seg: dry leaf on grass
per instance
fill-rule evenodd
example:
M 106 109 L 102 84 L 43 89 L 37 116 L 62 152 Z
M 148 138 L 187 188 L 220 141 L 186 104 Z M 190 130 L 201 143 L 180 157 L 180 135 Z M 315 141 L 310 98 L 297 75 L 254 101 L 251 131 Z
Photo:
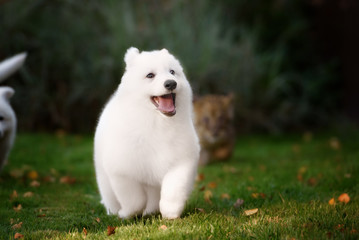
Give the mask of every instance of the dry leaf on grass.
M 338 198 L 338 201 L 341 202 L 345 203 L 346 205 L 350 200 L 350 198 L 348 194 L 346 193 L 341 194 Z
M 83 233 L 85 236 L 86 237 L 88 233 L 85 227 L 83 227 Z
M 205 210 L 202 208 L 196 208 L 194 209 L 202 213 L 205 213 Z
M 107 229 L 107 236 L 109 236 L 115 234 L 115 228 L 117 227 L 108 226 Z
M 159 230 L 167 230 L 167 226 L 165 225 L 161 225 L 159 228 Z
M 35 194 L 32 192 L 27 192 L 23 194 L 23 198 L 24 197 L 28 198 L 33 196 Z
M 38 179 L 38 175 L 39 176 L 37 172 L 38 171 L 33 170 L 31 172 L 30 170 L 27 174 L 27 177 L 32 180 L 34 180 Z
M 217 183 L 215 182 L 210 182 L 209 184 L 208 182 L 208 187 L 213 189 L 217 187 Z
M 20 229 L 21 228 L 23 223 L 21 222 L 17 224 L 14 224 L 12 227 L 12 229 L 16 230 L 14 229 Z
M 234 204 L 233 206 L 236 208 L 240 208 L 244 203 L 244 200 L 239 198 L 238 198 Z
M 100 218 L 96 217 L 98 218 L 95 218 L 95 220 L 98 224 L 99 223 L 101 222 Z
M 60 178 L 60 183 L 65 184 L 71 184 L 69 185 L 76 183 L 76 178 L 75 178 L 68 176 L 64 176 Z
M 335 199 L 333 198 L 331 198 L 328 203 L 330 204 L 328 205 L 334 205 L 335 203 Z
M 341 146 L 340 141 L 337 139 L 339 138 L 333 137 L 329 140 L 329 143 L 330 147 L 334 150 L 340 150 Z
M 18 197 L 18 194 L 16 190 L 13 190 L 13 192 L 10 196 L 11 201 L 12 200 Z
M 30 184 L 31 187 L 39 187 L 40 186 L 40 182 L 39 182 L 35 180 L 33 180 Z
M 19 233 L 15 233 L 14 238 L 15 239 L 19 239 L 24 237 L 25 236 Z
M 254 208 L 256 209 L 252 209 L 244 211 L 244 213 L 246 216 L 250 216 L 256 214 L 258 212 L 258 208 Z
M 13 209 L 17 212 L 18 212 L 22 209 L 22 205 L 21 204 L 17 204 L 19 205 L 13 207 Z
M 211 199 L 213 196 L 212 192 L 210 190 L 206 190 L 204 193 L 204 200 L 208 203 L 212 203 L 211 200 Z
M 204 174 L 202 173 L 201 173 L 197 175 L 196 180 L 196 181 L 200 182 L 198 181 L 203 181 L 205 178 Z
M 224 199 L 228 199 L 229 200 L 230 199 L 230 195 L 226 193 L 222 193 L 224 194 L 221 194 L 221 199 L 223 200 Z

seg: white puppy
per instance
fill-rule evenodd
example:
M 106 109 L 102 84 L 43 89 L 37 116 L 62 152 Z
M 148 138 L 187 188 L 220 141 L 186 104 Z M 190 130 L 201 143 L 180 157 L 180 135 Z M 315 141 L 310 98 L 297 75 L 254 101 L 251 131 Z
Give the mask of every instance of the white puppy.
M 14 95 L 14 90 L 9 87 L 0 87 L 0 171 L 7 162 L 7 159 L 15 138 L 16 132 L 16 117 L 14 112 L 10 104 L 10 98 Z
M 180 217 L 193 186 L 194 180 L 196 175 L 200 149 L 197 136 L 192 122 L 192 91 L 189 83 L 178 60 L 165 49 L 159 51 L 141 52 L 135 48 L 129 48 L 125 56 L 126 70 L 123 76 L 119 87 L 105 107 L 100 117 L 95 135 L 94 156 L 97 180 L 103 203 L 109 214 L 117 214 L 121 218 L 128 218 L 137 214 L 151 214 L 159 210 L 164 218 L 172 219 Z

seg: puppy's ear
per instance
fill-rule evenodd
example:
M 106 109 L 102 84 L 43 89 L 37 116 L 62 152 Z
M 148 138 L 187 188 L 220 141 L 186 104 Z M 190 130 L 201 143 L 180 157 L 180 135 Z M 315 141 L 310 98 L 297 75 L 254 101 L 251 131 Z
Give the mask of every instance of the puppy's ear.
M 125 55 L 125 58 L 124 58 L 126 65 L 126 67 L 130 66 L 133 62 L 134 58 L 139 55 L 139 51 L 138 49 L 134 47 L 130 47 L 127 51 Z
M 15 93 L 14 89 L 13 89 L 10 87 L 0 87 L 0 98 L 8 102 L 9 102 L 9 100 L 13 95 Z

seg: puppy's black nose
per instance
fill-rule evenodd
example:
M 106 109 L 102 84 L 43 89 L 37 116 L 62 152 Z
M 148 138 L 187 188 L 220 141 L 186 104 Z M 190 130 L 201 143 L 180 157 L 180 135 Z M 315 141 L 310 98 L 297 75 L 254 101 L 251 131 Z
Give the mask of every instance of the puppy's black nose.
M 172 80 L 166 80 L 164 83 L 164 87 L 169 90 L 173 90 L 176 89 L 177 83 L 176 81 Z

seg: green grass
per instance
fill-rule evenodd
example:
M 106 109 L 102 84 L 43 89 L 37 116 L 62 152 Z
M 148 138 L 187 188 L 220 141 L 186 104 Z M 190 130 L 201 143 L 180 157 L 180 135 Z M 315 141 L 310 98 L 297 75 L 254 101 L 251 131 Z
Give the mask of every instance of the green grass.
M 314 134 L 311 140 L 303 140 L 302 135 L 272 136 L 239 136 L 234 156 L 230 161 L 198 169 L 203 179 L 197 181 L 192 195 L 181 218 L 176 220 L 165 220 L 159 215 L 122 221 L 115 216 L 107 216 L 101 204 L 96 184 L 92 158 L 92 137 L 42 134 L 20 134 L 17 138 L 9 163 L 1 173 L 0 178 L 0 239 L 14 239 L 16 233 L 23 234 L 25 239 L 91 239 L 293 239 L 359 239 L 359 131 L 348 131 L 344 133 L 337 132 Z M 350 194 L 350 202 L 346 204 L 337 201 L 338 196 L 343 193 Z M 260 209 L 255 215 L 245 216 L 244 211 L 255 208 Z M 330 140 L 333 136 L 338 139 L 333 144 L 339 143 L 341 148 L 337 149 L 330 146 Z M 107 237 L 107 226 L 116 227 L 115 234 Z M 37 187 L 32 187 L 31 171 L 35 171 L 32 176 L 41 184 Z M 241 207 L 233 207 L 238 198 L 245 200 Z M 336 205 L 327 204 L 332 197 L 336 199 Z M 32 192 L 34 196 L 24 197 L 25 192 Z M 210 192 L 213 196 L 206 200 L 204 196 Z M 20 204 L 22 208 L 18 212 L 13 209 Z M 21 227 L 14 229 L 14 225 L 21 222 Z M 64 180 L 63 176 L 69 176 L 70 181 Z M 228 194 L 230 198 L 223 198 L 223 194 Z M 159 228 L 164 224 L 168 229 Z M 12 195 L 15 189 L 17 197 Z M 83 231 L 85 227 L 87 236 Z

